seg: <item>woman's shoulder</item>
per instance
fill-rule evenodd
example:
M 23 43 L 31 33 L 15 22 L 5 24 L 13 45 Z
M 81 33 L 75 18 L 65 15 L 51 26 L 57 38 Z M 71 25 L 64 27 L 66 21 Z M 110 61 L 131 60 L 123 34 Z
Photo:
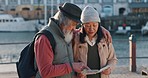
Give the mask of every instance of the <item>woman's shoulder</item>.
M 106 44 L 108 45 L 113 44 L 111 43 L 108 41 L 107 40 L 107 39 L 103 37 L 100 41 L 99 43 L 102 44 Z

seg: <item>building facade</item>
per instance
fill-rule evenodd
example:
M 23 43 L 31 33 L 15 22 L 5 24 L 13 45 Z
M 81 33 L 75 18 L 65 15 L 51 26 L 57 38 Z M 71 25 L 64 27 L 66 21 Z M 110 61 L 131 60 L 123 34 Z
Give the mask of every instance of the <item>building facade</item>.
M 14 15 L 15 16 L 21 16 L 28 19 L 33 19 L 44 18 L 44 5 L 47 4 L 47 13 L 48 17 L 52 16 L 57 10 L 59 5 L 61 5 L 65 2 L 68 2 L 76 4 L 83 9 L 86 5 L 90 5 L 94 7 L 99 13 L 101 17 L 110 16 L 126 15 L 132 13 L 148 13 L 148 0 L 0 0 L 0 10 L 1 14 L 2 12 Z

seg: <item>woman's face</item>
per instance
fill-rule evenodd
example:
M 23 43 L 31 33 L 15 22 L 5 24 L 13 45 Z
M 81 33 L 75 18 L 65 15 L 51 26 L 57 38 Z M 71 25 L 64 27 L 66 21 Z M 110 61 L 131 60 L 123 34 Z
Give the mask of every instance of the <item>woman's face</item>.
M 89 23 L 84 23 L 83 26 L 84 26 L 84 30 L 85 30 L 88 37 L 94 37 L 98 30 L 98 25 L 99 27 L 98 23 L 99 24 L 98 22 L 87 22 Z

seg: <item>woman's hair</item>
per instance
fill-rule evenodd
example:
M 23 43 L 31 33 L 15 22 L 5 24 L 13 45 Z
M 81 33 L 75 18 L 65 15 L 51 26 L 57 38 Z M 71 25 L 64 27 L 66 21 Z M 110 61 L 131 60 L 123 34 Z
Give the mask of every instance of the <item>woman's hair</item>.
M 61 11 L 59 11 L 54 15 L 54 19 L 59 21 L 58 22 L 59 25 L 68 26 L 70 25 L 72 20 L 67 17 L 64 15 L 63 14 Z
M 97 38 L 96 43 L 99 43 L 100 41 L 104 36 L 102 31 L 101 24 L 97 25 L 99 26 L 96 34 L 97 34 Z M 80 33 L 80 41 L 81 43 L 85 43 L 86 41 L 85 42 L 86 32 L 84 29 L 84 28 L 83 26 L 82 33 Z

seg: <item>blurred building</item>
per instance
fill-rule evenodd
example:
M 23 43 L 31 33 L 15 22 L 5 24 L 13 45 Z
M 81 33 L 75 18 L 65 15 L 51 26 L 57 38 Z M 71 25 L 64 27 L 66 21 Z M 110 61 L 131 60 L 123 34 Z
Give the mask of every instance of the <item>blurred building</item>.
M 53 10 L 53 15 L 57 10 L 59 5 L 63 4 L 65 2 L 70 2 L 76 4 L 82 8 L 82 9 L 88 4 L 92 6 L 99 12 L 101 17 L 110 16 L 122 15 L 126 15 L 132 13 L 148 13 L 148 0 L 47 0 L 47 13 L 47 14 L 49 18 L 52 14 L 51 15 L 51 10 Z M 15 16 L 21 16 L 27 19 L 33 19 L 44 18 L 44 5 L 46 2 L 45 0 L 0 0 L 0 13 L 6 13 L 11 14 Z M 52 3 L 54 4 L 51 4 Z

